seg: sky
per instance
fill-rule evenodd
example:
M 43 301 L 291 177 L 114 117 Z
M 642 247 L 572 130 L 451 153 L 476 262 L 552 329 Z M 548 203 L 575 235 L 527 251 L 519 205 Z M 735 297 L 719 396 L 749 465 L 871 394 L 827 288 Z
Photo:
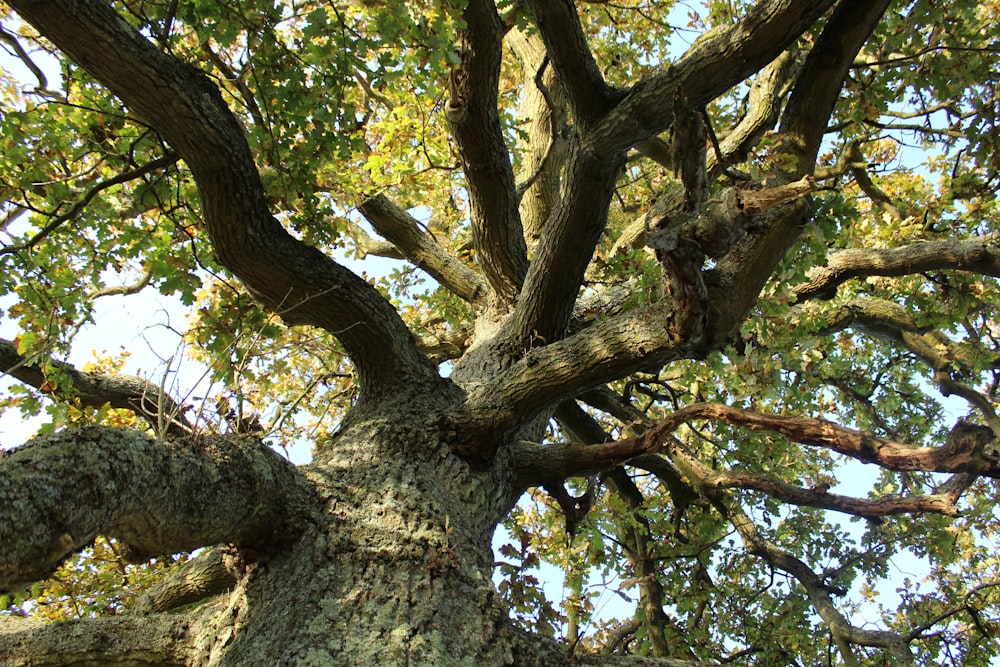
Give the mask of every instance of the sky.
M 82 328 L 68 361 L 79 368 L 92 359 L 92 351 L 114 355 L 124 350 L 130 354 L 123 372 L 146 378 L 157 386 L 163 384 L 175 398 L 188 399 L 209 395 L 212 391 L 212 380 L 205 369 L 184 356 L 180 333 L 185 329 L 183 305 L 148 289 L 139 296 L 104 296 L 97 305 L 93 324 Z M 0 447 L 7 448 L 23 443 L 44 420 L 44 416 L 24 421 L 18 412 L 11 410 L 0 415 Z M 854 463 L 834 492 L 864 496 L 878 473 L 873 467 Z M 596 602 L 600 617 L 629 617 L 632 607 L 612 592 L 605 591 Z M 561 570 L 547 564 L 538 572 L 550 600 L 561 600 L 565 595 Z M 386 274 L 401 263 L 369 256 L 362 264 L 342 256 L 337 259 L 359 272 L 363 269 L 370 275 Z M 899 575 L 918 579 L 927 567 L 913 556 L 905 553 L 895 556 L 892 564 Z M 19 77 L 32 77 L 22 65 L 0 51 L 0 68 Z M 294 463 L 307 463 L 310 458 L 310 443 L 301 443 L 290 448 L 288 454 Z M 11 339 L 17 334 L 16 325 L 5 318 L 0 320 L 0 337 Z M 882 589 L 882 602 L 891 607 L 896 593 L 891 579 Z M 963 401 L 952 401 L 946 404 L 955 418 L 968 412 Z M 852 622 L 877 621 L 874 610 L 863 610 L 852 618 Z M 5 378 L 0 381 L 0 390 L 5 392 L 11 381 Z M 500 530 L 497 535 L 495 546 L 508 539 Z M 854 531 L 862 530 L 861 524 L 844 524 Z M 50 76 L 50 85 L 58 81 L 58 76 Z M 0 299 L 0 308 L 6 310 L 4 302 Z M 841 517 L 836 516 L 839 523 L 844 523 Z

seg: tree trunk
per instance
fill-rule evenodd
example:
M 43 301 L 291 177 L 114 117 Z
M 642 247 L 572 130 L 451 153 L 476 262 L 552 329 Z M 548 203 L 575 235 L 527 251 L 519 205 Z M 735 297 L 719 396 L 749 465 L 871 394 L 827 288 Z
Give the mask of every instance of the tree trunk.
M 511 640 L 505 633 L 505 619 L 490 581 L 492 562 L 490 540 L 502 500 L 489 473 L 474 474 L 427 428 L 400 426 L 428 421 L 412 411 L 405 420 L 383 415 L 351 425 L 317 453 L 317 462 L 306 471 L 325 504 L 311 527 L 290 550 L 256 563 L 247 562 L 246 575 L 214 611 L 216 617 L 200 631 L 197 660 L 212 664 L 255 665 L 275 664 L 342 665 L 412 664 L 433 665 L 499 665 L 512 663 Z

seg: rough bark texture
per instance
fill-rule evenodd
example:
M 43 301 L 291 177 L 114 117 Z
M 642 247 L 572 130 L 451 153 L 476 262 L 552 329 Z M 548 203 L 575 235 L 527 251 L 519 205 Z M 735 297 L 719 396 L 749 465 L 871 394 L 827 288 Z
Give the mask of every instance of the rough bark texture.
M 802 584 L 849 661 L 852 644 L 885 647 L 904 665 L 910 651 L 900 636 L 850 626 L 811 567 L 763 539 L 725 490 L 747 488 L 789 502 L 875 518 L 909 511 L 956 515 L 955 501 L 974 476 L 1000 477 L 992 430 L 960 422 L 940 448 L 913 447 L 816 419 L 796 419 L 700 402 L 649 425 L 601 385 L 681 359 L 699 359 L 728 345 L 808 220 L 816 155 L 847 71 L 889 2 L 766 0 L 628 90 L 609 85 L 594 59 L 574 4 L 568 0 L 529 0 L 533 31 L 510 36 L 521 64 L 529 142 L 517 184 L 497 105 L 506 24 L 490 0 L 469 0 L 445 110 L 466 178 L 478 272 L 452 256 L 386 195 L 355 203 L 394 253 L 423 268 L 478 313 L 475 330 L 458 332 L 443 354 L 460 358 L 446 378 L 424 354 L 441 342 L 418 343 L 392 305 L 373 286 L 283 229 L 271 212 L 247 139 L 212 81 L 159 48 L 97 0 L 9 0 L 14 9 L 160 133 L 190 168 L 199 188 L 213 251 L 263 306 L 293 324 L 317 325 L 336 336 L 357 367 L 362 394 L 333 437 L 316 444 L 313 464 L 294 469 L 255 439 L 191 434 L 178 409 L 143 384 L 81 373 L 62 363 L 20 357 L 14 344 L 0 341 L 0 367 L 24 382 L 43 388 L 46 365 L 58 367 L 85 403 L 130 408 L 152 417 L 158 436 L 101 428 L 72 429 L 32 441 L 0 459 L 0 585 L 6 589 L 38 579 L 99 534 L 119 537 L 140 556 L 216 545 L 218 549 L 148 594 L 128 618 L 50 626 L 7 620 L 0 625 L 3 664 L 410 665 L 451 667 L 686 664 L 666 656 L 693 655 L 666 617 L 640 491 L 619 466 L 630 463 L 650 471 L 669 487 L 678 508 L 697 497 L 733 525 L 751 553 Z M 642 579 L 640 603 L 656 659 L 586 654 L 515 629 L 491 584 L 493 531 L 528 485 L 547 485 L 561 495 L 566 477 L 601 474 L 628 509 L 626 556 Z M 787 483 L 775 477 L 707 466 L 672 439 L 680 425 L 696 420 L 718 421 L 823 448 L 892 470 L 953 473 L 935 494 L 857 500 Z M 642 305 L 626 308 L 630 282 L 598 289 L 586 282 L 630 149 L 636 148 L 675 170 L 680 184 L 665 189 L 623 233 L 612 254 L 647 246 L 665 269 L 665 289 Z M 998 275 L 997 244 L 992 238 L 836 254 L 795 293 L 800 301 L 829 296 L 852 277 L 952 268 Z M 948 345 L 888 306 L 860 301 L 840 306 L 831 326 L 866 328 L 914 350 L 954 392 L 970 391 L 952 378 Z M 750 185 L 729 185 L 709 199 L 706 180 L 716 178 L 778 124 L 783 90 L 792 87 L 776 142 L 793 166 Z M 745 118 L 716 146 L 702 109 L 756 72 Z M 575 400 L 594 404 L 633 428 L 613 442 Z M 541 445 L 535 436 L 553 415 L 574 442 Z M 808 30 L 813 47 L 804 58 L 788 52 Z M 673 156 L 663 156 L 664 134 L 677 129 Z

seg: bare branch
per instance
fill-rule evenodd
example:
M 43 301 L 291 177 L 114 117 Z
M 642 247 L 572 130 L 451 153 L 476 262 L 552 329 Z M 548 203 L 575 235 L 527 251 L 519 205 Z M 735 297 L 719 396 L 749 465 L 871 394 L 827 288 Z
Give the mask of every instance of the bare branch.
M 383 194 L 379 194 L 361 203 L 358 208 L 379 234 L 383 236 L 402 252 L 408 260 L 425 271 L 451 292 L 472 303 L 482 303 L 486 296 L 486 285 L 481 276 L 444 250 L 433 238 L 421 231 L 418 221 Z
M 827 299 L 834 296 L 839 285 L 853 278 L 871 276 L 900 276 L 935 270 L 964 270 L 1000 278 L 1000 239 L 995 235 L 976 238 L 919 242 L 891 249 L 849 249 L 836 252 L 829 256 L 826 266 L 813 269 L 809 273 L 809 282 L 794 289 L 798 301 L 816 298 Z
M 127 285 L 108 287 L 95 290 L 86 296 L 92 300 L 106 296 L 120 295 L 130 295 L 135 294 L 141 291 L 150 284 L 153 276 L 152 263 L 145 268 L 143 272 L 135 282 Z
M 346 218 L 339 222 L 347 229 L 347 235 L 355 242 L 355 251 L 361 259 L 370 254 L 391 259 L 403 260 L 407 258 L 394 244 L 386 240 L 374 238 L 356 223 Z
M 38 66 L 20 43 L 16 35 L 8 31 L 0 25 L 0 41 L 7 43 L 24 66 L 34 75 L 37 81 L 36 91 L 42 94 L 47 95 L 60 97 L 62 96 L 49 90 L 47 78 L 42 68 Z
M 48 576 L 65 557 L 87 545 L 99 534 L 120 539 L 135 555 L 145 557 L 180 552 L 222 542 L 247 546 L 270 545 L 293 538 L 304 526 L 304 516 L 311 497 L 311 487 L 292 465 L 257 440 L 239 437 L 194 437 L 182 440 L 159 441 L 139 432 L 99 427 L 86 427 L 35 438 L 0 458 L 0 591 Z

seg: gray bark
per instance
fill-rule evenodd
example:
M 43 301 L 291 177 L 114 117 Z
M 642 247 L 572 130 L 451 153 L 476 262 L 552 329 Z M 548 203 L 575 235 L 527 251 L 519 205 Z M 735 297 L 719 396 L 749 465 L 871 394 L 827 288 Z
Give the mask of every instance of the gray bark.
M 604 445 L 537 445 L 518 441 L 525 429 L 594 387 L 676 359 L 701 357 L 729 341 L 808 217 L 808 203 L 800 198 L 760 211 L 752 226 L 739 212 L 740 231 L 710 253 L 719 263 L 705 272 L 699 250 L 678 288 L 646 306 L 625 311 L 614 291 L 578 300 L 594 252 L 607 229 L 609 210 L 627 151 L 638 144 L 649 151 L 682 111 L 695 126 L 697 110 L 770 63 L 836 4 L 800 75 L 780 124 L 797 172 L 775 175 L 782 185 L 809 174 L 844 75 L 888 2 L 768 0 L 758 4 L 745 18 L 695 44 L 680 60 L 626 91 L 604 82 L 571 1 L 529 1 L 552 73 L 537 78 L 560 92 L 527 103 L 537 113 L 554 103 L 553 116 L 575 120 L 565 153 L 545 165 L 556 128 L 543 127 L 528 163 L 542 201 L 519 208 L 519 194 L 496 108 L 504 26 L 492 1 L 469 0 L 459 64 L 451 75 L 446 112 L 465 171 L 480 275 L 450 256 L 387 198 L 374 198 L 358 207 L 397 250 L 481 310 L 477 328 L 450 378 L 441 378 L 392 306 L 362 279 L 293 237 L 272 217 L 247 141 L 218 91 L 204 75 L 155 47 L 101 2 L 80 0 L 10 0 L 16 10 L 161 133 L 188 165 L 198 183 L 213 249 L 260 303 L 292 324 L 318 325 L 339 338 L 361 374 L 362 396 L 331 439 L 316 443 L 314 464 L 294 469 L 255 440 L 198 435 L 172 440 L 107 429 L 82 429 L 38 439 L 0 459 L 0 583 L 9 588 L 46 575 L 67 555 L 101 534 L 119 537 L 141 555 L 226 545 L 223 567 L 216 563 L 151 593 L 129 618 L 51 626 L 5 621 L 0 659 L 11 664 L 405 665 L 679 665 L 679 660 L 568 655 L 565 647 L 514 629 L 490 581 L 492 532 L 526 485 L 615 468 L 631 460 L 679 480 L 674 463 L 703 488 L 768 488 L 792 502 L 820 497 L 764 479 L 704 471 L 677 450 L 665 466 L 663 439 L 685 419 L 707 417 L 779 432 L 890 467 L 997 475 L 997 461 L 984 455 L 987 433 L 962 431 L 945 447 L 922 452 L 821 423 L 785 420 L 700 406 L 640 435 Z M 742 152 L 777 121 L 778 106 L 755 98 L 754 114 L 721 153 L 723 161 Z M 814 574 L 760 542 L 719 494 L 713 496 L 753 550 L 813 586 Z M 855 631 L 816 593 L 817 607 L 843 641 L 895 646 L 896 637 Z M 719 166 L 706 159 L 702 128 L 688 147 L 697 158 L 681 169 L 686 186 Z M 703 182 L 691 207 L 674 190 L 658 206 L 678 216 L 678 229 L 698 218 Z M 781 60 L 759 78 L 773 98 L 792 66 Z M 29 365 L 0 348 L 9 368 L 19 365 L 23 380 L 40 384 Z M 653 616 L 663 593 L 653 584 L 644 587 L 643 607 Z M 520 210 L 531 213 L 528 237 L 538 239 L 530 264 Z M 73 381 L 85 395 L 98 396 L 91 378 L 76 374 Z M 659 618 L 656 651 L 667 654 L 665 619 Z M 581 316 L 581 303 L 592 304 L 600 317 Z M 537 53 L 523 62 L 543 68 Z M 163 614 L 197 600 L 203 605 Z M 134 408 L 135 388 L 122 404 Z

